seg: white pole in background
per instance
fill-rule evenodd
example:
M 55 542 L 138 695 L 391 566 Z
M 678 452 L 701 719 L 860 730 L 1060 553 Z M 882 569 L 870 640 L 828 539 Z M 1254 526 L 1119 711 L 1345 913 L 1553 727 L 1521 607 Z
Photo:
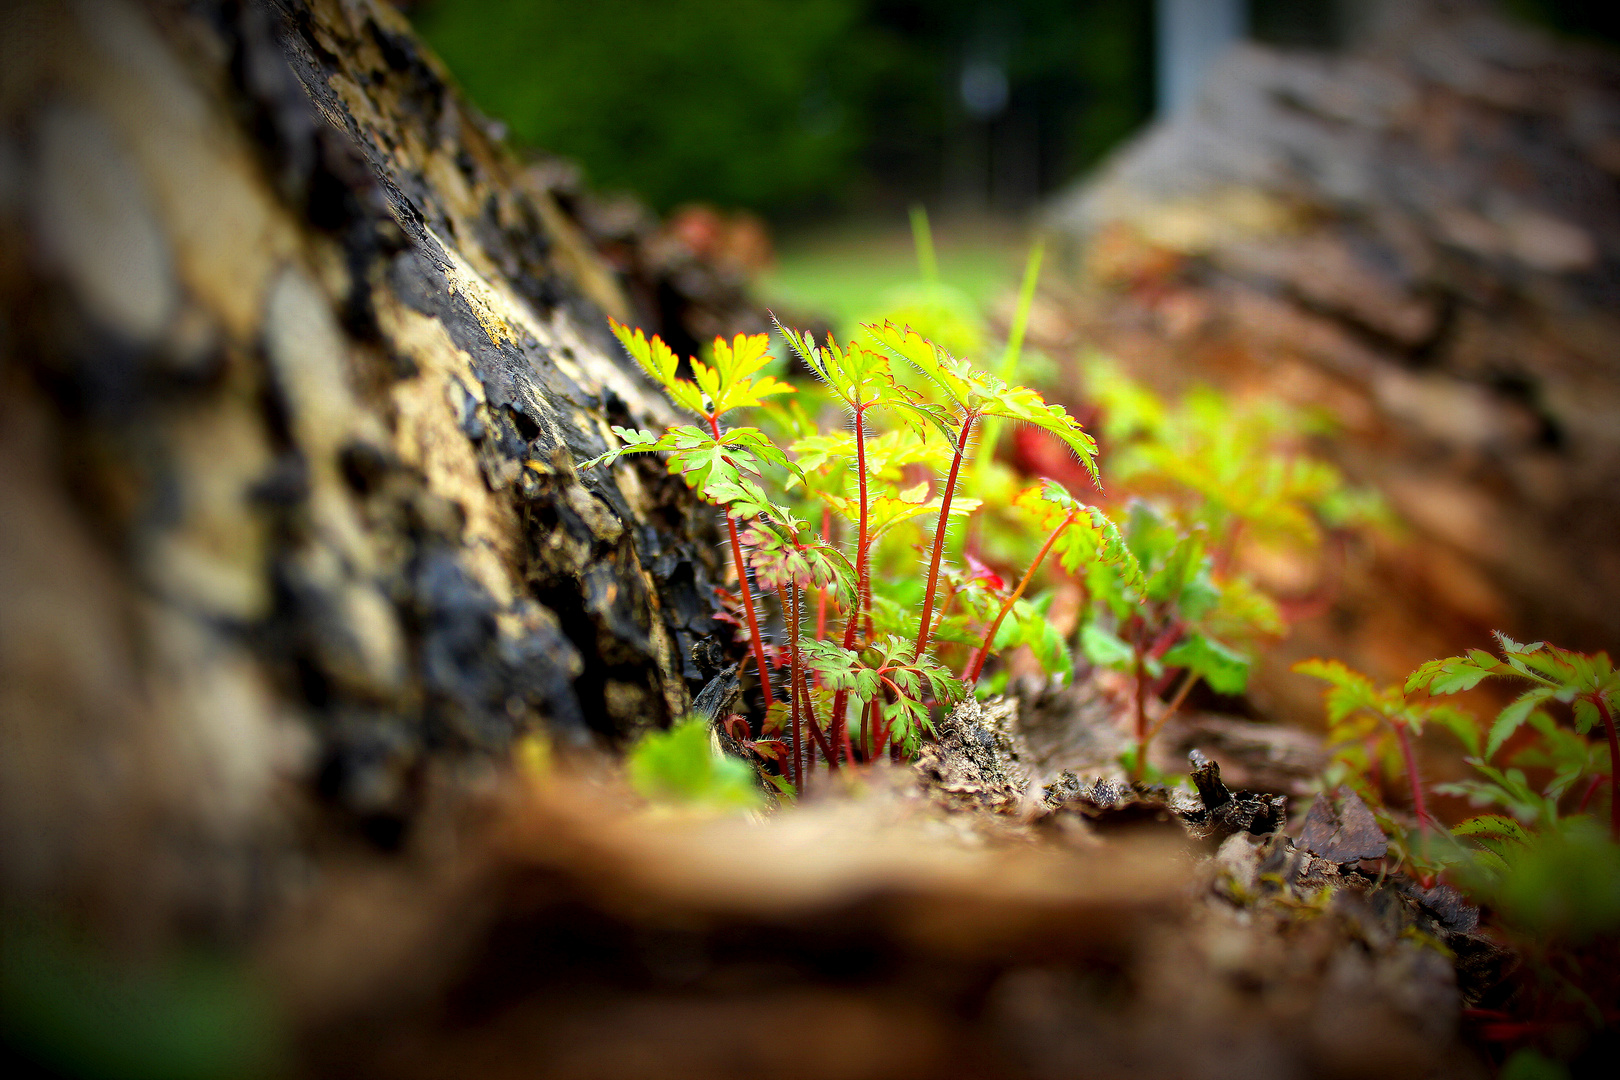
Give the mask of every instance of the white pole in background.
M 1181 111 L 1192 103 L 1211 65 L 1233 45 L 1246 36 L 1248 20 L 1246 0 L 1156 0 L 1156 81 L 1158 113 L 1167 116 Z

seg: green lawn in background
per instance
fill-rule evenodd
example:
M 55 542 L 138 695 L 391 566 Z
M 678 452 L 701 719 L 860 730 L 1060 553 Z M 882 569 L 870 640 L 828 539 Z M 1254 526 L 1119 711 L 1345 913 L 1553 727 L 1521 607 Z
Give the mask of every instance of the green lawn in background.
M 845 224 L 814 234 L 793 232 L 778 238 L 777 263 L 756 283 L 756 293 L 767 306 L 775 304 L 798 317 L 821 315 L 832 317 L 844 337 L 853 329 L 851 322 L 883 307 L 885 295 L 900 287 L 919 283 L 920 276 L 910 225 L 903 219 L 891 224 Z M 1002 292 L 1016 288 L 1029 242 L 1024 229 L 1012 222 L 984 221 L 955 222 L 945 219 L 933 225 L 941 281 L 967 294 L 983 310 Z

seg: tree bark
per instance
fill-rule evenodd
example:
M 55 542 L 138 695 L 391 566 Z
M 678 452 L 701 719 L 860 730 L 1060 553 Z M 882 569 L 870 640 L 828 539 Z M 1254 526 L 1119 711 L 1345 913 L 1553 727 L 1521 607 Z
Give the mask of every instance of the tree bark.
M 606 334 L 605 313 L 690 337 L 744 314 L 733 289 L 696 306 L 636 310 L 626 294 L 661 295 L 658 281 L 628 281 L 602 260 L 578 218 L 579 191 L 557 191 L 500 145 L 393 8 L 376 0 L 168 3 L 17 4 L 0 50 L 0 485 L 0 859 L 7 897 L 24 903 L 68 901 L 162 928 L 183 917 L 226 929 L 253 921 L 306 851 L 310 807 L 329 808 L 384 845 L 398 842 L 431 779 L 501 755 L 517 736 L 543 730 L 562 743 L 620 742 L 687 709 L 690 643 L 709 632 L 716 522 L 652 461 L 580 476 L 572 464 L 605 448 L 610 423 L 659 425 L 670 412 Z

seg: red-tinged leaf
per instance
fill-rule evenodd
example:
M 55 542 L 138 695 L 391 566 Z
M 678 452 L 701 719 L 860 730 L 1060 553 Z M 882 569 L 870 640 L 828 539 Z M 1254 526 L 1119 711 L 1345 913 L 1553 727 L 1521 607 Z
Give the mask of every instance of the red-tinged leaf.
M 640 329 L 634 330 L 610 318 L 610 328 L 629 354 L 642 368 L 668 395 L 676 404 L 702 416 L 705 412 L 703 398 L 698 386 L 675 375 L 680 360 L 669 347 L 657 336 L 648 339 Z
M 873 339 L 895 356 L 911 364 L 937 385 L 959 408 L 966 409 L 973 390 L 973 372 L 970 366 L 954 357 L 910 327 L 898 327 L 889 321 L 881 325 L 863 324 L 863 328 Z
M 991 589 L 998 591 L 1004 591 L 1006 587 L 1005 581 L 998 573 L 969 552 L 965 556 L 969 571 L 963 583 L 979 583 Z
M 816 376 L 851 410 L 904 399 L 896 387 L 886 356 L 852 342 L 843 350 L 829 334 L 825 347 L 817 345 L 812 336 L 796 333 L 777 322 L 777 326 L 789 344 Z

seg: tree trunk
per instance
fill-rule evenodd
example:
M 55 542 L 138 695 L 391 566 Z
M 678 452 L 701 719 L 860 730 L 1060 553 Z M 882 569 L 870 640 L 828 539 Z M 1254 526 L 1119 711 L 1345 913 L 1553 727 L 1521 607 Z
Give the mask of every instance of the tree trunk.
M 716 533 L 712 516 L 652 462 L 579 476 L 572 463 L 604 450 L 610 424 L 662 424 L 670 409 L 626 362 L 604 325 L 606 312 L 688 339 L 746 317 L 733 287 L 690 303 L 647 276 L 628 281 L 608 267 L 566 205 L 589 197 L 547 186 L 554 169 L 521 165 L 467 106 L 394 8 L 375 0 L 287 0 L 279 4 L 38 2 L 11 10 L 0 60 L 0 638 L 0 860 L 10 901 L 75 905 L 133 927 L 245 927 L 274 897 L 308 846 L 310 807 L 332 809 L 382 844 L 396 843 L 433 778 L 472 775 L 526 732 L 547 731 L 560 743 L 620 742 L 688 707 L 689 645 L 708 631 Z M 626 283 L 663 308 L 637 311 L 626 298 Z

